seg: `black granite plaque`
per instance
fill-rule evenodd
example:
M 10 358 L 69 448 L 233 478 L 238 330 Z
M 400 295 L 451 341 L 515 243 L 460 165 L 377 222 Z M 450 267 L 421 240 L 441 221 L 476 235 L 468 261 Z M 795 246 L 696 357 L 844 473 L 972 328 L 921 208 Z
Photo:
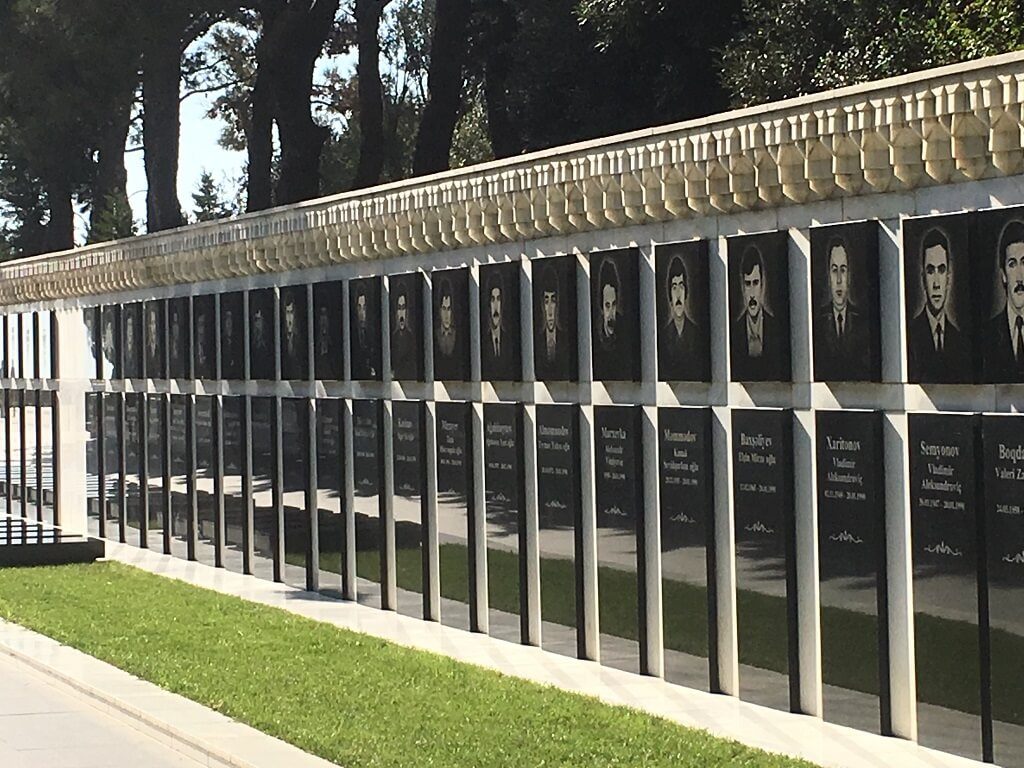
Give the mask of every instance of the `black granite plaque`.
M 122 306 L 122 313 L 124 349 L 124 377 L 131 379 L 143 378 L 143 357 L 144 353 L 143 334 L 143 303 L 132 303 Z
M 1024 205 L 977 212 L 974 216 L 970 263 L 976 323 L 973 347 L 976 353 L 977 381 L 988 383 L 1024 383 Z
M 147 542 L 150 549 L 157 552 L 165 552 L 164 531 L 169 533 L 164 492 L 166 469 L 165 400 L 164 395 L 148 395 L 146 400 L 147 438 L 146 470 L 147 480 L 144 491 L 148 496 L 148 507 Z
M 909 414 L 910 493 L 919 741 L 925 745 L 979 759 L 982 755 L 980 707 L 981 696 L 980 663 L 976 475 L 976 452 L 977 416 Z
M 519 403 L 486 403 L 484 407 L 484 471 L 489 611 L 489 634 L 513 642 L 530 642 L 526 585 L 527 571 L 526 553 L 525 495 L 523 465 L 523 409 Z
M 124 394 L 124 449 L 126 522 L 127 528 L 125 535 L 129 542 L 137 546 L 142 543 L 143 518 L 142 491 L 140 480 L 141 476 L 141 460 L 143 455 L 142 434 L 142 421 L 145 416 L 143 395 L 135 393 Z
M 304 380 L 309 378 L 308 313 L 307 285 L 281 287 L 280 292 L 281 377 L 286 380 Z
M 642 453 L 642 409 L 637 406 L 596 406 L 594 410 L 595 426 L 595 493 L 597 529 L 598 583 L 601 655 L 601 663 L 631 671 L 648 672 L 648 664 L 642 650 L 645 646 L 646 617 L 646 592 L 644 588 L 644 519 Z
M 225 568 L 238 573 L 245 572 L 246 562 L 245 549 L 251 533 L 248 529 L 248 507 L 245 489 L 245 475 L 248 471 L 246 456 L 247 441 L 245 436 L 246 402 L 245 397 L 223 397 L 222 402 L 223 446 L 223 465 L 224 523 L 225 543 L 223 559 Z M 224 305 L 222 303 L 222 323 Z
M 198 561 L 208 565 L 216 565 L 217 529 L 217 498 L 219 490 L 218 484 L 216 452 L 217 448 L 215 397 L 197 396 L 193 407 L 194 419 L 194 435 L 196 446 L 196 465 L 193 477 L 197 503 L 197 528 L 198 536 L 196 554 Z
M 891 732 L 889 698 L 885 523 L 882 429 L 882 414 L 874 412 L 842 411 L 819 411 L 816 415 L 817 499 L 819 568 L 820 583 L 824 717 L 830 721 L 887 735 Z
M 576 257 L 569 255 L 535 260 L 532 265 L 532 288 L 535 378 L 539 381 L 556 380 L 577 381 L 578 371 L 576 278 L 577 264 Z
M 320 590 L 332 594 L 341 592 L 344 596 L 341 577 L 345 564 L 347 534 L 344 515 L 345 477 L 344 473 L 343 418 L 344 400 L 322 399 L 317 401 L 316 448 L 317 472 L 317 505 L 319 537 Z
M 440 550 L 440 578 L 442 601 L 441 619 L 445 624 L 478 631 L 471 606 L 474 601 L 475 589 L 474 526 L 472 457 L 471 404 L 462 402 L 439 402 L 436 406 L 436 462 L 438 509 L 438 527 Z
M 969 242 L 970 214 L 904 219 L 902 223 L 906 310 L 906 339 L 908 363 L 908 381 L 924 383 L 971 383 L 975 377 L 974 349 L 972 339 L 974 325 L 969 268 Z
M 482 265 L 480 269 L 480 311 L 481 379 L 487 381 L 518 381 L 522 379 L 521 343 L 520 281 L 521 268 L 519 261 L 505 263 Z
M 191 346 L 192 332 L 190 300 L 187 296 L 169 300 L 167 305 L 168 319 L 168 362 L 170 379 L 186 379 L 192 377 L 192 357 Z
M 193 374 L 196 379 L 211 380 L 217 378 L 216 329 L 217 324 L 215 296 L 211 294 L 204 294 L 193 298 L 193 340 L 194 362 Z
M 655 249 L 656 300 L 658 327 L 658 379 L 665 381 L 710 381 L 710 338 L 708 248 L 706 240 L 657 245 Z
M 360 601 L 381 605 L 384 598 L 380 588 L 382 574 L 386 569 L 381 491 L 383 462 L 382 429 L 382 403 L 377 400 L 353 400 L 352 404 L 353 432 L 353 482 L 356 547 L 357 552 L 356 573 L 358 579 L 357 596 Z
M 280 489 L 276 487 L 276 423 L 274 398 L 256 397 L 250 399 L 252 435 L 251 439 L 253 502 L 253 555 L 252 570 L 255 576 L 267 580 L 274 580 L 278 568 L 277 557 L 277 544 L 279 540 L 279 527 L 274 498 Z
M 144 303 L 143 314 L 143 340 L 145 364 L 145 377 L 152 379 L 167 379 L 166 350 L 166 320 L 167 302 L 163 300 L 152 300 Z
M 275 310 L 276 298 L 273 288 L 251 290 L 248 295 L 250 372 L 249 378 L 259 380 L 272 380 L 276 377 Z
M 220 378 L 228 380 L 240 380 L 244 378 L 245 351 L 244 346 L 244 295 L 241 291 L 220 295 Z
M 389 277 L 390 356 L 393 378 L 397 380 L 418 381 L 423 380 L 423 364 L 422 302 L 424 279 L 422 273 L 412 272 Z
M 425 490 L 426 486 L 426 470 L 424 436 L 424 403 L 417 401 L 393 401 L 392 409 L 393 508 L 399 612 L 422 617 L 429 617 L 429 580 L 426 570 L 427 561 L 425 557 L 427 523 Z
M 594 253 L 590 255 L 591 333 L 594 380 L 640 380 L 639 281 L 639 250 L 627 249 Z
M 104 443 L 103 472 L 106 491 L 105 500 L 106 538 L 123 540 L 123 523 L 124 479 L 122 458 L 123 442 L 123 395 L 116 393 L 105 393 L 102 399 Z M 19 422 L 24 428 L 24 419 L 23 414 Z M 24 486 L 24 474 L 18 475 Z
M 736 556 L 737 615 L 740 669 L 740 697 L 746 700 L 783 710 L 800 711 L 798 651 L 796 624 L 796 574 L 792 449 L 792 414 L 789 410 L 737 409 L 732 412 L 733 490 Z
M 382 368 L 381 337 L 381 280 L 378 276 L 350 280 L 349 288 L 351 376 L 352 380 L 380 380 Z
M 432 319 L 434 379 L 441 381 L 464 381 L 470 379 L 469 340 L 470 331 L 468 299 L 469 271 L 466 267 L 448 270 L 434 271 L 432 275 Z
M 108 380 L 122 378 L 121 351 L 121 330 L 120 307 L 115 305 L 103 306 L 101 312 L 100 341 L 101 345 L 100 378 Z M 19 349 L 22 360 L 21 370 L 24 378 L 26 358 L 24 340 L 22 337 Z
M 994 761 L 1001 765 L 1019 765 L 1024 758 L 1024 695 L 1019 684 L 1024 677 L 1024 618 L 1021 611 L 1021 600 L 1024 593 L 1024 417 L 1017 415 L 984 416 L 982 420 L 984 517 L 989 602 L 991 706 Z
M 743 382 L 770 381 L 791 381 L 788 251 L 789 237 L 786 231 L 731 237 L 728 241 L 731 380 Z
M 295 398 L 281 398 L 281 413 L 283 464 L 284 545 L 286 565 L 284 571 L 284 582 L 301 589 L 310 589 L 312 585 L 310 574 L 312 559 L 311 521 L 309 512 L 310 448 L 308 427 L 309 415 L 309 400 Z M 282 308 L 285 299 L 282 294 Z
M 717 619 L 714 584 L 714 501 L 710 410 L 695 408 L 658 408 L 659 487 L 660 505 L 665 678 L 670 681 L 705 690 L 720 691 L 717 666 L 707 660 L 717 658 Z
M 879 280 L 878 245 L 879 230 L 877 222 L 866 221 L 814 228 L 810 231 L 812 279 L 814 379 L 821 381 L 881 381 Z
M 342 345 L 343 331 L 343 282 L 324 282 L 313 285 L 314 321 L 313 335 L 314 339 L 314 356 L 315 378 L 321 380 L 340 380 L 344 378 L 343 351 Z
M 536 445 L 540 572 L 541 588 L 542 644 L 545 649 L 572 656 L 588 656 L 583 630 L 582 569 L 582 522 L 579 441 L 579 411 L 576 405 L 541 405 L 536 407 Z

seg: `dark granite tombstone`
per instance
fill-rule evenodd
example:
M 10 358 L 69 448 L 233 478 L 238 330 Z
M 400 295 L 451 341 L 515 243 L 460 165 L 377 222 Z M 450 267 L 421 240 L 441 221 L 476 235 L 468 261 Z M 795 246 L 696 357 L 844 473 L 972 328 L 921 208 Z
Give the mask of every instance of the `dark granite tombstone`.
M 223 443 L 223 465 L 224 523 L 225 543 L 223 559 L 225 567 L 233 572 L 244 573 L 246 569 L 246 546 L 252 533 L 248 528 L 248 499 L 245 491 L 247 468 L 247 444 L 245 428 L 246 412 L 246 401 L 244 397 L 224 397 L 222 403 Z
M 481 379 L 485 381 L 519 381 L 522 377 L 521 348 L 520 261 L 482 265 L 480 269 L 480 296 L 479 300 Z
M 285 397 L 281 402 L 281 421 L 283 457 L 283 501 L 284 517 L 285 583 L 301 589 L 311 589 L 313 582 L 310 570 L 313 566 L 311 520 L 309 512 L 311 494 L 310 483 L 309 400 Z
M 639 253 L 636 248 L 594 253 L 590 255 L 591 335 L 594 380 L 640 381 Z
M 745 700 L 782 710 L 800 712 L 799 689 L 798 640 L 796 621 L 796 567 L 792 451 L 792 414 L 789 410 L 735 409 L 732 413 L 733 490 L 736 556 L 737 613 L 740 670 L 740 696 Z
M 169 374 L 170 379 L 185 379 L 192 378 L 192 352 L 191 348 L 192 330 L 190 300 L 187 296 L 169 300 L 167 305 L 168 319 L 167 341 Z
M 874 220 L 821 227 L 812 227 L 810 233 L 812 282 L 814 379 L 820 381 L 881 381 L 881 366 L 878 241 L 879 225 Z
M 381 333 L 381 279 L 377 277 L 354 279 L 349 282 L 349 311 L 350 333 L 351 374 L 352 380 L 380 380 L 382 372 Z
M 658 409 L 659 486 L 661 531 L 663 614 L 666 680 L 696 688 L 720 691 L 717 663 L 708 662 L 717 659 L 717 613 L 715 597 L 714 497 L 711 434 L 711 413 L 708 408 L 665 408 Z
M 789 237 L 786 231 L 728 237 L 729 307 L 729 323 L 731 380 L 742 382 L 772 381 L 777 382 L 791 382 L 789 269 L 788 254 Z
M 475 631 L 479 629 L 475 621 L 476 569 L 475 555 L 474 496 L 473 484 L 471 404 L 462 402 L 438 402 L 436 406 L 436 458 L 438 535 L 440 551 L 441 619 L 443 623 Z
M 219 323 L 220 329 L 220 378 L 228 380 L 242 380 L 245 376 L 244 321 L 244 294 L 240 292 L 221 294 Z
M 432 324 L 434 379 L 440 381 L 465 381 L 470 379 L 470 365 L 469 342 L 470 331 L 469 316 L 469 270 L 464 268 L 436 271 L 432 272 Z
M 313 285 L 314 321 L 313 331 L 314 347 L 314 378 L 321 380 L 340 380 L 344 379 L 343 350 L 343 282 L 324 282 Z
M 1024 205 L 980 211 L 973 215 L 970 264 L 976 323 L 973 344 L 975 351 L 976 381 L 987 383 L 1024 383 Z
M 145 376 L 150 379 L 167 379 L 166 338 L 166 322 L 167 302 L 163 300 L 152 300 L 144 303 L 143 308 L 143 339 L 142 343 L 144 348 Z
M 975 349 L 972 342 L 974 325 L 970 275 L 970 214 L 951 215 L 902 219 L 905 276 L 906 322 L 905 336 L 908 362 L 908 381 L 923 383 L 972 383 L 975 379 Z
M 280 288 L 280 328 L 281 378 L 287 380 L 305 380 L 309 378 L 310 369 L 308 323 L 308 310 L 307 285 L 291 285 Z
M 165 532 L 169 533 L 167 516 L 169 512 L 165 504 L 165 477 L 168 473 L 166 463 L 165 406 L 166 407 L 165 395 L 149 395 L 146 399 L 146 471 L 147 481 L 144 491 L 148 496 L 147 546 L 155 552 L 165 552 Z
M 352 400 L 353 436 L 353 500 L 355 524 L 357 595 L 359 601 L 385 607 L 386 594 L 381 590 L 382 576 L 387 571 L 386 552 L 384 540 L 382 484 L 383 462 L 382 405 L 380 400 Z
M 860 729 L 890 734 L 889 674 L 885 530 L 884 463 L 881 413 L 860 411 L 819 411 L 816 415 L 817 499 L 823 691 L 824 719 Z
M 542 645 L 545 649 L 572 656 L 586 657 L 588 652 L 583 631 L 582 568 L 582 550 L 581 531 L 582 523 L 578 405 L 539 405 L 536 409 L 536 445 L 540 572 L 542 628 Z
M 534 642 L 529 633 L 528 614 L 525 503 L 523 451 L 523 408 L 519 403 L 486 403 L 484 407 L 484 473 L 489 611 L 489 634 L 514 642 Z
M 143 316 L 143 304 L 137 302 L 124 305 L 122 310 L 124 356 L 124 378 L 133 379 L 143 378 L 144 369 Z
M 276 438 L 277 424 L 274 399 L 265 397 L 250 398 L 251 418 L 252 493 L 253 515 L 253 554 L 252 571 L 258 578 L 273 580 L 282 566 L 278 561 L 278 545 L 280 533 L 276 502 L 280 490 L 277 484 L 277 442 Z
M 1024 588 L 1024 417 L 1016 415 L 982 417 L 984 521 L 987 562 L 992 737 L 994 762 L 1006 766 L 1024 766 L 1024 695 L 1020 684 L 1024 676 L 1024 616 L 1021 611 Z
M 647 672 L 649 668 L 645 654 L 646 616 L 646 591 L 644 581 L 644 509 L 642 451 L 642 409 L 637 406 L 596 406 L 594 410 L 595 476 L 600 642 L 602 663 L 629 671 Z
M 532 291 L 535 377 L 537 381 L 576 381 L 578 377 L 577 300 L 577 261 L 575 255 L 569 255 L 535 260 L 532 264 Z
M 142 473 L 143 443 L 142 445 L 143 429 L 142 422 L 145 416 L 143 395 L 136 393 L 124 394 L 124 447 L 126 530 L 125 535 L 129 543 L 138 546 L 144 541 L 142 534 L 144 529 L 143 518 L 143 506 L 141 480 Z
M 123 418 L 122 395 L 115 393 L 103 394 L 104 444 L 103 474 L 106 489 L 105 500 L 106 538 L 120 540 L 123 536 L 123 527 L 124 477 L 122 456 L 123 446 Z
M 249 378 L 257 380 L 272 380 L 276 378 L 277 359 L 275 307 L 276 297 L 273 288 L 250 290 L 248 295 L 249 347 Z
M 216 297 L 211 294 L 204 294 L 193 298 L 193 343 L 194 361 L 193 374 L 195 378 L 205 380 L 214 380 L 217 376 L 216 332 L 217 328 L 216 305 Z
M 170 473 L 170 511 L 171 553 L 176 557 L 184 559 L 188 553 L 189 519 L 190 514 L 188 492 L 192 470 L 189 459 L 188 437 L 191 433 L 186 424 L 191 411 L 187 403 L 188 396 L 180 395 L 172 395 L 170 399 L 169 439 Z
M 217 449 L 217 439 L 216 398 L 201 396 L 195 398 L 194 413 L 194 436 L 196 447 L 196 463 L 194 481 L 197 505 L 197 528 L 198 534 L 197 559 L 204 564 L 213 565 L 217 564 L 218 496 L 220 481 L 218 474 Z
M 101 307 L 100 344 L 101 355 L 99 377 L 107 380 L 118 379 L 122 377 L 121 349 L 121 320 L 120 315 L 121 307 L 113 305 Z M 23 345 L 20 349 L 22 356 L 22 372 L 25 368 L 25 359 Z
M 700 240 L 659 245 L 655 249 L 658 362 L 658 380 L 707 382 L 711 378 L 708 254 L 708 242 Z
M 980 644 L 979 640 L 978 515 L 976 492 L 976 468 L 977 416 L 909 414 L 910 494 L 919 742 L 925 745 L 979 759 L 982 755 Z
M 427 530 L 426 493 L 426 469 L 424 435 L 424 403 L 417 401 L 394 401 L 392 405 L 393 516 L 395 532 L 396 570 L 398 593 L 398 612 L 419 617 L 430 617 L 429 592 L 425 538 Z
M 317 401 L 316 442 L 317 482 L 317 517 L 319 529 L 319 544 L 320 590 L 327 593 L 337 595 L 343 591 L 341 575 L 347 566 L 345 562 L 347 549 L 346 544 L 348 534 L 345 523 L 345 487 L 343 429 L 343 416 L 344 400 L 322 399 Z
M 424 286 L 424 278 L 421 272 L 414 272 L 389 276 L 390 358 L 393 378 L 397 380 L 412 381 L 423 381 L 424 362 L 423 357 L 423 318 L 422 301 Z

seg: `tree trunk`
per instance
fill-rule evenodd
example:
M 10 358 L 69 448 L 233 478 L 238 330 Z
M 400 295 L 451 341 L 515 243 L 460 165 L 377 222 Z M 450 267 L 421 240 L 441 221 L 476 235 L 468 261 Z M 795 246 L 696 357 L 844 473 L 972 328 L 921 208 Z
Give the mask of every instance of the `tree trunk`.
M 505 1 L 497 0 L 489 10 L 492 17 L 485 44 L 484 65 L 484 98 L 488 124 L 488 132 L 495 158 L 510 157 L 524 152 L 524 142 L 516 123 L 510 115 L 508 85 L 516 23 L 515 14 Z
M 268 75 L 259 63 L 251 96 L 250 122 L 247 131 L 247 211 L 251 212 L 267 209 L 273 206 L 271 173 L 273 148 L 272 139 L 273 110 Z M 257 60 L 259 60 L 259 45 L 257 51 Z
M 132 95 L 131 91 L 112 109 L 107 122 L 103 127 L 99 139 L 96 177 L 92 192 L 89 241 L 94 242 L 112 237 L 126 237 L 132 234 L 132 215 L 126 189 L 127 175 L 124 159 L 131 121 Z M 108 231 L 113 223 L 113 229 Z
M 74 248 L 74 214 L 72 204 L 72 195 L 70 185 L 65 179 L 48 183 L 46 188 L 49 211 L 49 220 L 46 226 L 45 251 L 49 253 L 68 250 Z
M 416 144 L 413 166 L 414 176 L 448 169 L 453 135 L 460 111 L 463 80 L 463 68 L 467 53 L 467 26 L 470 10 L 470 0 L 437 0 L 428 79 L 429 98 L 422 116 Z
M 177 195 L 177 181 L 179 165 L 181 50 L 180 30 L 169 30 L 166 35 L 150 40 L 143 53 L 143 136 L 145 163 L 148 184 L 147 201 L 147 228 L 150 233 L 181 226 L 183 222 L 180 205 Z
M 380 182 L 384 162 L 383 89 L 379 66 L 380 47 L 378 33 L 381 15 L 388 0 L 355 0 L 356 34 L 358 50 L 357 71 L 360 139 L 358 165 L 353 187 L 358 188 L 372 186 Z

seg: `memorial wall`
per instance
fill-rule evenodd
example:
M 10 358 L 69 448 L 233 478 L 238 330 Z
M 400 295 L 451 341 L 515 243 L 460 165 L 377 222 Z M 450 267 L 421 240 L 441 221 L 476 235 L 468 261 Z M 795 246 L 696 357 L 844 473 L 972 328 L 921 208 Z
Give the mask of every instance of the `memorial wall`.
M 773 707 L 1006 765 L 1024 765 L 1024 617 L 1018 600 L 1024 582 L 1024 263 L 1024 56 L 1014 55 L 551 152 L 252 217 L 0 268 L 4 501 L 9 510 L 181 557 Z

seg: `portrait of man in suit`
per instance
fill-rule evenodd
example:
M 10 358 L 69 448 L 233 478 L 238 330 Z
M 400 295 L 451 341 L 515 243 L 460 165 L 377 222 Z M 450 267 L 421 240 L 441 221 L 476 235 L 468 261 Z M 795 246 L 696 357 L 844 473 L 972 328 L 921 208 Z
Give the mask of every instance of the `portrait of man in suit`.
M 616 332 L 620 313 L 621 287 L 618 273 L 615 263 L 610 259 L 606 258 L 601 263 L 599 271 L 600 322 L 598 332 L 598 340 L 603 350 L 614 353 L 617 349 L 619 344 L 619 337 Z
M 355 329 L 355 337 L 356 353 L 352 356 L 359 361 L 358 370 L 363 372 L 371 378 L 375 378 L 377 373 L 369 354 L 370 344 L 368 322 L 368 300 L 365 287 L 361 284 L 356 288 L 355 305 L 355 314 L 356 318 Z
M 828 303 L 818 310 L 814 321 L 815 363 L 815 378 L 822 381 L 839 380 L 851 380 L 845 373 L 857 375 L 868 365 L 869 339 L 867 321 L 851 298 L 853 280 L 861 277 L 854 275 L 854 262 L 849 251 L 848 243 L 842 237 L 831 237 L 826 245 L 827 263 Z
M 482 265 L 480 271 L 481 289 L 479 299 L 480 340 L 481 348 L 481 379 L 486 380 L 511 381 L 521 378 L 519 324 L 519 288 L 518 283 L 520 266 L 518 262 Z
M 308 354 L 305 316 L 306 306 L 303 300 L 305 293 L 304 287 L 289 287 L 281 290 L 281 318 L 282 376 L 287 379 L 304 379 L 308 373 Z
M 392 319 L 391 340 L 391 356 L 394 379 L 402 378 L 415 364 L 414 356 L 417 354 L 415 337 L 411 328 L 410 307 L 410 298 L 408 294 L 408 287 L 404 281 L 397 286 L 397 292 L 394 297 L 394 310 Z
M 514 350 L 514 346 L 505 330 L 504 297 L 504 288 L 501 273 L 491 273 L 485 288 L 485 296 L 488 322 L 487 333 L 482 340 L 483 356 L 487 361 L 487 370 L 504 371 L 511 369 Z
M 924 291 L 924 306 L 912 320 L 908 329 L 908 359 L 909 379 L 914 382 L 950 383 L 963 381 L 971 367 L 969 346 L 959 326 L 950 315 L 954 276 L 954 260 L 947 234 L 940 227 L 933 227 L 925 233 L 920 246 L 920 277 Z
M 356 279 L 349 282 L 349 320 L 351 327 L 350 339 L 351 375 L 354 380 L 379 380 L 381 375 L 380 291 L 380 278 L 369 277 Z
M 774 271 L 769 272 L 768 263 L 758 243 L 746 242 L 742 246 L 739 268 L 734 273 L 739 285 L 734 293 L 741 303 L 741 310 L 733 318 L 730 330 L 730 348 L 733 381 L 788 381 L 791 377 L 789 366 L 788 320 L 783 323 L 768 306 L 769 281 L 776 280 L 785 284 L 783 273 L 786 253 L 784 247 L 775 251 L 778 263 L 773 263 Z M 788 297 L 781 287 L 776 287 L 775 303 L 788 301 Z
M 556 364 L 560 351 L 559 292 L 558 275 L 550 265 L 545 265 L 547 269 L 542 270 L 540 287 L 542 299 L 542 323 L 539 329 L 538 338 L 538 349 L 541 358 L 548 364 Z
M 995 314 L 987 323 L 982 341 L 983 376 L 985 382 L 998 383 L 1011 383 L 1024 382 L 1024 220 L 1012 219 L 1004 225 L 1000 234 L 996 256 L 1000 281 L 1003 289 L 1001 300 L 1004 308 Z
M 674 253 L 670 258 L 663 288 L 667 302 L 667 319 L 662 322 L 658 335 L 659 367 L 673 378 L 681 380 L 703 380 L 705 366 L 700 358 L 702 352 L 701 337 L 702 331 L 688 312 L 688 304 L 690 297 L 690 282 L 683 256 Z
M 537 380 L 575 381 L 578 375 L 577 328 L 577 317 L 575 273 L 577 267 L 576 255 L 543 258 L 533 265 L 532 307 L 534 346 L 534 369 Z
M 160 324 L 160 305 L 154 302 L 146 303 L 145 313 L 146 331 L 145 330 L 146 345 L 147 375 L 151 378 L 162 378 L 163 360 L 161 339 L 162 331 Z
M 633 248 L 591 253 L 591 279 L 590 284 L 591 312 L 592 367 L 594 379 L 604 381 L 637 381 L 640 377 L 638 289 L 639 277 L 639 251 Z
M 435 329 L 436 348 L 441 357 L 451 358 L 455 355 L 457 330 L 455 323 L 452 289 L 451 281 L 446 277 L 439 278 L 438 320 Z
M 227 379 L 241 379 L 243 374 L 242 370 L 244 362 L 244 351 L 242 347 L 242 332 L 241 317 L 243 306 L 243 296 L 239 293 L 221 295 L 220 305 L 221 347 L 221 377 Z
M 197 377 L 206 371 L 209 361 L 210 350 L 207 349 L 208 334 L 207 323 L 207 315 L 200 310 L 196 315 L 195 321 L 196 325 L 195 329 L 196 339 L 196 357 Z

